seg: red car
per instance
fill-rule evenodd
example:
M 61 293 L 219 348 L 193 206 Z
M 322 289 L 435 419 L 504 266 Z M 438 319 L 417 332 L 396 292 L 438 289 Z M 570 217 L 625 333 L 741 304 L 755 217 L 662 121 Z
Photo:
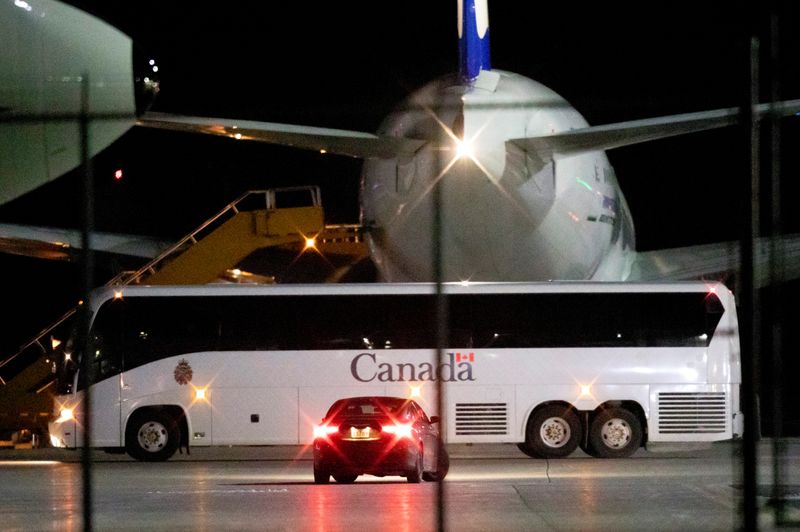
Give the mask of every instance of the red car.
M 404 476 L 410 484 L 422 481 L 441 481 L 449 470 L 449 458 L 435 425 L 440 420 L 436 415 L 429 419 L 420 406 L 412 400 L 396 397 L 367 396 L 341 399 L 333 404 L 323 420 L 314 430 L 314 479 L 316 483 L 329 483 L 331 474 L 338 483 L 352 483 L 359 475 L 368 474 L 378 476 L 395 475 Z

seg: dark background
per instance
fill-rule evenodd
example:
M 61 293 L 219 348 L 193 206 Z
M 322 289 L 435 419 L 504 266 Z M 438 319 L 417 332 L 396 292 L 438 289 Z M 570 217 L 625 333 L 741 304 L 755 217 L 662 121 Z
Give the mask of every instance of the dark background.
M 204 116 L 235 117 L 375 132 L 383 117 L 409 92 L 457 67 L 456 1 L 409 0 L 402 2 L 228 2 L 217 4 L 125 0 L 72 2 L 118 26 L 159 61 L 162 90 L 153 110 Z M 741 105 L 745 92 L 748 25 L 762 31 L 767 17 L 758 11 L 745 12 L 738 4 L 690 1 L 606 2 L 593 6 L 566 2 L 490 2 L 492 67 L 516 72 L 543 83 L 567 98 L 591 125 Z M 94 159 L 97 230 L 180 238 L 246 190 L 301 184 L 320 184 L 328 222 L 357 222 L 360 160 L 208 137 L 134 129 Z M 749 176 L 741 130 L 728 128 L 612 150 L 609 157 L 628 200 L 636 226 L 638 250 L 646 250 L 738 239 L 742 228 L 743 185 Z M 6 282 L 6 307 L 0 353 L 8 353 L 73 305 L 81 291 L 76 265 L 0 255 Z M 0 208 L 0 221 L 66 227 L 79 227 L 78 173 L 73 173 Z M 800 16 L 792 6 L 780 6 L 781 98 L 800 98 L 800 40 L 792 33 Z M 796 143 L 800 120 L 784 119 L 782 159 L 784 230 L 798 231 Z M 98 264 L 98 285 L 111 275 L 114 265 L 104 260 Z M 763 76 L 769 78 L 768 46 L 764 44 Z M 112 179 L 117 168 L 125 170 L 122 182 Z M 797 323 L 797 311 L 787 317 L 791 329 Z M 783 293 L 800 294 L 794 282 Z M 789 338 L 787 353 L 798 343 Z

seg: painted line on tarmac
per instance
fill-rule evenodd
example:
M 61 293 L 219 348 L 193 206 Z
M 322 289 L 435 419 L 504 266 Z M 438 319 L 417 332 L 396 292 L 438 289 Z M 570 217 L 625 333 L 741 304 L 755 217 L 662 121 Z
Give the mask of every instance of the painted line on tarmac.
M 213 494 L 283 494 L 289 492 L 288 488 L 269 488 L 265 489 L 235 489 L 227 490 L 219 489 L 197 490 L 157 490 L 147 491 L 146 494 L 151 495 L 190 495 Z

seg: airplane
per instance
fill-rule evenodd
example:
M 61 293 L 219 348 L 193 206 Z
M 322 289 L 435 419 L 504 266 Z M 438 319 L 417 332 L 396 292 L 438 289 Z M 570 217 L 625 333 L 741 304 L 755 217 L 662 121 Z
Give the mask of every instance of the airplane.
M 90 111 L 99 118 L 89 125 L 90 156 L 100 152 L 132 127 L 196 133 L 363 158 L 360 204 L 362 223 L 366 227 L 372 260 L 384 281 L 426 281 L 434 279 L 436 207 L 440 209 L 442 279 L 453 281 L 536 281 L 582 279 L 613 281 L 696 278 L 737 268 L 738 253 L 734 243 L 637 253 L 633 219 L 605 150 L 737 124 L 739 108 L 721 109 L 592 126 L 559 94 L 535 80 L 492 67 L 487 0 L 461 0 L 457 3 L 460 61 L 458 73 L 441 77 L 413 92 L 390 114 L 376 133 L 226 118 L 214 118 L 158 113 L 147 110 L 158 90 L 150 62 L 131 63 L 132 43 L 127 35 L 91 15 L 54 0 L 18 0 L 2 4 L 0 43 L 4 56 L 2 78 L 13 81 L 0 102 L 0 180 L 0 204 L 9 201 L 76 167 L 81 162 L 75 118 L 80 112 L 83 77 L 88 77 Z M 800 99 L 762 105 L 753 108 L 757 119 L 774 112 L 787 117 L 800 111 Z M 29 119 L 31 115 L 54 113 L 73 121 L 43 122 Z M 18 52 L 33 47 L 54 50 L 34 59 Z M 786 242 L 788 257 L 800 254 L 795 238 Z M 758 251 L 766 253 L 767 243 L 759 244 Z

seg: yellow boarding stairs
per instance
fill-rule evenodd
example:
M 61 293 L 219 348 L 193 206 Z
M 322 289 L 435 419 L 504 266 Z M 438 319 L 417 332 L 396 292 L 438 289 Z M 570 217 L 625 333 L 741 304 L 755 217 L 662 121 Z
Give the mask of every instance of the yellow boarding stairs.
M 352 254 L 366 255 L 358 226 L 325 226 L 319 188 L 308 186 L 265 190 L 248 192 L 230 204 L 191 233 L 136 272 L 125 278 L 122 284 L 143 283 L 155 285 L 172 284 L 205 284 L 220 279 L 226 271 L 232 268 L 253 252 L 259 249 L 297 243 L 346 240 Z M 299 199 L 302 206 L 281 207 L 281 198 L 297 205 Z
M 324 253 L 343 253 L 351 257 L 354 263 L 368 255 L 359 225 L 325 225 L 319 187 L 308 186 L 250 191 L 231 203 L 184 238 L 135 272 L 122 272 L 105 285 L 112 286 L 135 284 L 204 284 L 230 278 L 226 274 L 246 257 L 258 249 L 298 244 L 312 246 Z M 24 345 L 17 353 L 0 362 L 0 369 L 24 353 L 34 350 L 35 361 L 7 382 L 0 377 L 0 430 L 16 424 L 35 433 L 45 427 L 52 408 L 52 348 L 49 344 L 51 333 L 63 326 L 76 311 L 77 306 Z

